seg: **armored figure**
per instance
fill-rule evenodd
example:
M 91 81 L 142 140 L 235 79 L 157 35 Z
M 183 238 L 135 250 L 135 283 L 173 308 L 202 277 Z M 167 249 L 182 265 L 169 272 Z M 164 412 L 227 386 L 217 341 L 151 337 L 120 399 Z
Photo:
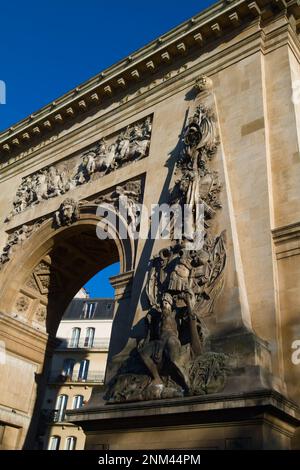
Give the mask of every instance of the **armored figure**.
M 189 254 L 187 250 L 182 250 L 179 257 L 176 258 L 176 263 L 173 270 L 170 275 L 170 280 L 168 290 L 172 292 L 183 292 L 189 290 L 189 285 L 190 273 L 192 269 L 191 260 Z
M 54 197 L 64 193 L 64 190 L 61 175 L 60 175 L 55 167 L 51 166 L 48 171 L 48 197 Z
M 41 200 L 49 198 L 48 197 L 48 192 L 47 171 L 45 170 L 43 171 L 42 171 L 37 175 L 37 179 L 35 191 L 36 200 L 32 203 L 34 204 L 38 204 Z
M 128 127 L 125 132 L 120 134 L 120 135 L 117 140 L 116 159 L 116 161 L 122 160 L 126 159 L 129 153 L 130 149 L 130 133 Z
M 91 151 L 84 155 L 84 159 L 83 160 L 86 171 L 86 173 L 90 176 L 95 172 L 96 166 L 95 160 L 96 156 L 96 153 L 93 151 Z
M 146 155 L 149 144 L 149 140 L 150 139 L 145 136 L 144 131 L 141 125 L 135 125 L 132 131 L 131 137 L 130 152 L 132 156 L 132 158 L 137 159 L 141 158 Z

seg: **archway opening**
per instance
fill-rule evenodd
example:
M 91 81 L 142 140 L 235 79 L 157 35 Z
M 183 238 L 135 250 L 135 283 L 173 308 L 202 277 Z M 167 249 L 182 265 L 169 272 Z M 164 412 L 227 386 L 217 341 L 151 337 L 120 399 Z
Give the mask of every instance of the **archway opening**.
M 80 206 L 77 220 L 58 226 L 54 219 L 50 218 L 37 224 L 31 235 L 14 251 L 13 255 L 1 273 L 0 294 L 0 310 L 9 320 L 11 342 L 8 346 L 8 351 L 7 372 L 0 390 L 4 401 L 12 409 L 21 409 L 20 413 L 26 414 L 28 419 L 17 431 L 18 446 L 27 449 L 36 448 L 36 436 L 40 434 L 39 420 L 44 399 L 52 354 L 57 345 L 56 333 L 64 313 L 77 292 L 100 271 L 115 263 L 119 263 L 120 276 L 114 276 L 114 284 L 118 293 L 118 307 L 121 300 L 119 293 L 124 284 L 124 278 L 131 280 L 134 255 L 134 242 L 131 237 L 120 237 L 119 232 L 120 223 L 107 227 L 107 218 L 99 218 L 96 213 L 97 206 L 87 203 Z M 22 404 L 17 399 L 13 400 L 15 387 L 23 388 Z M 84 333 L 84 340 L 89 344 L 94 340 L 92 327 Z M 84 381 L 88 362 L 84 362 L 81 367 L 80 375 Z M 99 227 L 102 232 L 106 229 L 108 236 L 103 239 L 99 234 Z M 22 338 L 13 336 L 16 329 Z M 20 352 L 17 362 L 15 358 L 16 350 Z M 18 416 L 14 415 L 10 422 L 17 421 Z M 21 341 L 23 350 L 18 349 Z M 13 375 L 17 380 L 10 380 Z
M 48 316 L 47 330 L 53 334 L 57 329 L 63 314 L 74 297 L 84 285 L 90 285 L 95 297 L 97 289 L 101 292 L 101 274 L 104 269 L 116 264 L 119 265 L 119 255 L 117 247 L 113 240 L 109 239 L 104 241 L 97 238 L 94 227 L 87 227 L 83 230 L 77 231 L 55 247 L 51 254 L 51 278 L 50 282 L 47 309 Z M 102 273 L 102 282 L 108 290 L 108 281 Z M 104 293 L 98 296 L 104 296 Z
M 57 345 L 56 333 L 64 313 L 77 292 L 100 271 L 115 263 L 120 263 L 120 276 L 114 276 L 113 284 L 116 288 L 116 317 L 120 317 L 120 302 L 123 302 L 122 291 L 131 280 L 134 260 L 134 242 L 131 236 L 120 237 L 119 227 L 124 221 L 118 222 L 118 215 L 114 214 L 117 219 L 116 225 L 107 227 L 107 219 L 96 216 L 97 206 L 87 202 L 79 207 L 78 220 L 58 226 L 53 218 L 35 223 L 31 235 L 18 247 L 14 251 L 13 255 L 0 274 L 0 310 L 3 314 L 7 331 L 6 355 L 7 359 L 2 384 L 0 384 L 0 394 L 3 404 L 10 409 L 21 410 L 9 416 L 9 428 L 16 427 L 16 448 L 31 449 L 44 446 L 40 439 L 38 442 L 36 437 L 41 435 L 40 417 L 45 395 L 45 389 L 50 371 L 51 357 Z M 88 363 L 82 363 L 80 374 L 84 380 Z M 93 333 L 91 329 L 84 337 L 88 343 L 92 341 Z M 108 236 L 104 239 L 98 236 L 99 230 L 107 230 Z M 23 390 L 21 402 L 15 393 L 16 387 Z M 75 402 L 80 403 L 81 397 L 77 397 Z M 70 447 L 75 440 L 69 439 Z M 22 427 L 18 424 L 22 419 Z
M 84 450 L 85 436 L 82 430 L 76 426 L 65 422 L 65 415 L 67 410 L 77 409 L 85 406 L 91 396 L 92 390 L 95 386 L 101 392 L 104 388 L 104 382 L 115 303 L 114 296 L 114 289 L 110 283 L 110 277 L 120 273 L 120 262 L 112 264 L 101 270 L 88 281 L 77 293 L 68 306 L 59 325 L 56 336 L 58 343 L 53 353 L 51 364 L 43 401 L 39 430 L 38 441 L 42 449 L 69 450 Z

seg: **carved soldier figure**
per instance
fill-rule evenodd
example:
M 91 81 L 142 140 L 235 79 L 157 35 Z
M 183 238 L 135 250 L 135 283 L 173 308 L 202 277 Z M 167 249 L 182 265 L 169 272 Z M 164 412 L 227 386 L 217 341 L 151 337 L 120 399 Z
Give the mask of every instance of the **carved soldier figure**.
M 51 166 L 48 171 L 48 193 L 49 197 L 54 197 L 64 193 L 61 177 L 57 170 L 54 166 Z
M 189 255 L 189 251 L 185 250 L 181 250 L 180 256 L 176 258 L 176 263 L 174 268 L 170 275 L 170 279 L 168 289 L 170 291 L 179 292 L 183 292 L 189 289 L 189 283 L 190 273 L 192 269 L 191 260 Z
M 152 130 L 152 122 L 151 117 L 148 117 L 144 123 L 143 134 L 145 138 L 150 139 Z
M 26 178 L 27 194 L 27 206 L 33 205 L 32 204 L 36 198 L 36 190 L 35 185 L 36 187 L 36 181 L 34 177 L 35 176 L 29 176 Z
M 69 190 L 70 186 L 69 187 L 70 180 L 68 180 L 68 176 L 66 170 L 62 170 L 60 173 L 61 184 L 62 190 L 61 194 L 63 194 Z
M 27 192 L 26 187 L 27 186 L 23 185 L 17 190 L 16 196 L 14 199 L 13 203 L 14 207 L 13 211 L 14 215 L 16 213 L 22 212 L 27 206 L 26 200 Z
M 98 171 L 101 171 L 103 168 L 105 164 L 106 157 L 107 151 L 107 146 L 106 142 L 104 138 L 103 138 L 98 142 L 97 155 L 96 166 Z
M 104 138 L 100 140 L 97 155 L 98 155 L 97 160 L 97 167 L 98 171 L 107 171 L 113 167 L 116 155 L 116 144 L 112 143 L 108 148 L 107 144 Z
M 95 157 L 96 159 L 96 154 L 94 151 L 90 151 L 84 156 L 83 161 L 86 171 L 89 176 L 94 173 L 94 172 L 96 168 Z
M 47 175 L 47 171 L 45 170 L 40 172 L 37 176 L 36 195 L 36 199 L 35 203 L 37 203 L 44 199 L 48 199 L 48 192 Z
M 132 131 L 131 136 L 130 152 L 133 158 L 138 159 L 136 158 L 141 158 L 146 155 L 147 150 L 149 143 L 149 138 L 144 135 L 144 132 L 142 126 L 138 124 L 134 126 Z
M 112 168 L 114 164 L 116 153 L 116 144 L 112 143 L 107 149 L 107 145 L 104 139 L 101 139 L 100 144 L 101 142 L 101 144 L 98 150 L 97 167 L 99 171 L 105 171 L 105 172 Z
M 124 159 L 128 156 L 130 148 L 130 140 L 129 129 L 127 128 L 125 132 L 120 134 L 120 135 L 117 140 L 116 159 L 116 161 Z
M 127 190 L 121 186 L 116 186 L 116 192 L 117 199 L 119 206 L 119 212 L 123 215 L 127 215 L 127 219 L 129 219 L 131 229 L 134 231 L 136 227 L 136 221 L 138 206 L 134 198 L 138 197 L 135 192 Z
M 108 152 L 106 156 L 105 162 L 103 166 L 106 171 L 112 168 L 114 163 L 116 151 L 116 144 L 112 143 L 114 144 L 111 144 L 108 150 Z
M 95 163 L 96 153 L 93 151 L 91 151 L 86 154 L 83 157 L 82 163 L 80 165 L 77 173 L 73 179 L 74 180 L 76 181 L 76 185 L 80 185 L 85 183 L 89 181 L 92 175 L 96 169 L 96 161 Z M 69 187 L 71 187 L 71 183 L 69 183 Z

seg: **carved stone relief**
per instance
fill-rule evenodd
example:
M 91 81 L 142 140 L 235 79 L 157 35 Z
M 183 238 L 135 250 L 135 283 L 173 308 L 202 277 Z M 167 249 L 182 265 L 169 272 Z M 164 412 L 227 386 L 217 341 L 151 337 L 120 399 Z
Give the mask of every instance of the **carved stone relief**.
M 36 205 L 45 200 L 64 194 L 78 186 L 94 180 L 131 162 L 136 161 L 148 156 L 152 129 L 152 117 L 149 116 L 141 122 L 136 123 L 123 130 L 117 135 L 103 139 L 82 154 L 68 159 L 53 166 L 47 167 L 31 175 L 24 178 L 16 193 L 13 203 L 13 208 L 6 220 L 7 222 L 15 215 L 22 212 L 26 209 Z
M 215 216 L 216 210 L 221 208 L 221 203 L 219 197 L 222 187 L 219 178 L 218 173 L 210 168 L 209 164 L 216 153 L 219 141 L 218 140 L 215 117 L 212 110 L 202 105 L 198 105 L 194 114 L 190 119 L 185 131 L 184 140 L 184 147 L 177 165 L 176 173 L 179 177 L 173 189 L 172 198 L 172 202 L 189 209 L 184 212 L 186 216 L 184 225 L 185 231 L 183 237 L 190 241 L 195 241 L 198 233 L 199 217 L 199 205 L 203 205 L 205 227 L 208 228 L 210 224 L 210 220 Z
M 41 323 L 45 323 L 46 318 L 47 314 L 47 307 L 44 305 L 40 304 L 39 307 L 38 307 L 34 317 L 37 322 Z
M 33 273 L 30 278 L 27 280 L 26 285 L 26 286 L 35 291 L 39 291 L 37 283 L 34 278 Z
M 58 210 L 58 211 L 55 212 L 53 220 L 54 220 L 54 224 L 56 227 L 60 227 L 70 225 L 79 219 L 80 216 L 79 211 L 78 203 L 73 199 L 72 198 L 68 198 L 63 201 Z
M 50 293 L 57 293 L 61 292 L 63 288 L 60 275 L 58 271 L 54 271 L 52 268 L 51 272 L 45 273 L 47 272 L 34 272 L 34 277 L 38 286 L 40 294 L 43 295 L 47 295 Z
M 16 302 L 16 307 L 17 311 L 21 313 L 25 313 L 28 310 L 30 303 L 29 299 L 23 295 L 18 298 Z
M 39 273 L 50 272 L 50 263 L 45 262 L 47 261 L 41 260 L 43 261 L 40 261 L 38 265 L 37 265 L 35 269 L 35 273 Z
M 30 225 L 24 225 L 8 235 L 7 242 L 0 255 L 0 270 L 6 262 L 10 260 L 18 247 L 34 233 L 35 233 L 47 218 L 52 217 L 54 227 L 57 228 L 70 225 L 80 218 L 80 207 L 87 203 L 99 204 L 104 203 L 111 204 L 115 209 L 117 213 L 120 208 L 126 210 L 129 219 L 128 223 L 133 222 L 137 219 L 139 212 L 139 205 L 142 201 L 142 194 L 143 178 L 141 177 L 134 180 L 131 180 L 90 198 L 89 199 L 78 202 L 71 198 L 66 198 L 54 214 L 40 218 L 38 221 Z M 26 282 L 27 286 L 34 290 L 40 290 L 40 286 L 33 275 Z M 60 264 L 65 253 L 63 248 L 60 260 Z
M 47 295 L 50 293 L 58 293 L 63 291 L 63 285 L 60 272 L 54 267 L 42 260 L 35 268 L 33 272 L 26 282 L 26 286 L 42 295 L 42 296 Z
M 125 195 L 137 204 L 141 203 L 142 191 L 142 179 L 137 179 L 135 180 L 131 180 L 114 188 L 112 190 L 100 195 L 93 199 L 93 203 L 100 204 L 104 202 L 114 205 L 117 210 L 118 206 L 118 203 L 120 196 Z
M 11 259 L 12 255 L 16 250 L 17 246 L 21 245 L 27 239 L 38 229 L 45 219 L 43 218 L 37 222 L 31 225 L 24 225 L 20 228 L 16 230 L 12 233 L 8 235 L 7 243 L 4 248 L 0 256 L 0 270 L 6 262 L 7 262 Z
M 214 305 L 224 285 L 224 272 L 226 263 L 225 232 L 217 236 L 211 233 L 211 221 L 221 207 L 219 197 L 221 186 L 217 172 L 211 170 L 210 163 L 217 151 L 219 143 L 215 118 L 212 110 L 201 104 L 196 109 L 186 128 L 183 141 L 183 150 L 177 162 L 176 174 L 178 178 L 171 193 L 170 201 L 188 209 L 180 237 L 174 237 L 171 246 L 162 250 L 152 260 L 146 290 L 149 303 L 149 309 L 145 320 L 147 335 L 139 341 L 136 348 L 109 384 L 105 398 L 109 403 L 177 397 L 187 395 L 198 395 L 220 391 L 224 387 L 226 380 L 227 356 L 210 350 L 209 333 L 204 318 L 213 314 Z M 203 77 L 196 85 L 200 90 L 207 89 L 210 82 Z M 204 207 L 203 214 L 204 220 L 199 219 L 197 212 L 200 204 Z M 194 245 L 200 232 L 203 236 L 201 246 Z
M 136 179 L 138 180 L 129 181 L 121 185 L 116 186 L 113 190 L 96 198 L 94 201 L 97 204 L 106 204 L 110 205 L 114 207 L 115 211 L 124 217 L 126 216 L 128 225 L 132 230 L 138 230 L 139 217 L 141 213 L 142 191 L 142 179 Z

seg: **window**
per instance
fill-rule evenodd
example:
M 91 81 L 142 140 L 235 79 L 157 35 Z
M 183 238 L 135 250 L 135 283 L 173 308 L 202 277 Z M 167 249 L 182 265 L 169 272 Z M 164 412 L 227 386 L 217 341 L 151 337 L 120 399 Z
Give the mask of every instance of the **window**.
M 84 347 L 88 347 L 89 348 L 93 347 L 95 332 L 95 328 L 87 328 L 86 330 L 86 334 L 85 338 Z
M 72 334 L 71 339 L 69 345 L 69 347 L 74 348 L 78 348 L 81 331 L 81 329 L 77 327 L 72 329 Z
M 74 450 L 76 446 L 76 438 L 73 436 L 69 436 L 71 437 L 67 437 L 65 446 L 65 450 Z
M 0 446 L 3 442 L 3 438 L 5 429 L 5 426 L 0 424 Z
M 87 359 L 81 361 L 79 370 L 78 379 L 81 380 L 86 380 L 88 376 L 89 362 L 89 360 L 85 360 Z
M 78 395 L 74 397 L 73 402 L 73 409 L 77 409 L 83 406 L 83 397 L 84 399 L 83 395 Z
M 57 414 L 55 421 L 61 422 L 64 420 L 66 408 L 67 408 L 68 396 L 66 395 L 59 395 L 57 398 L 56 406 Z
M 97 304 L 95 303 L 85 302 L 83 307 L 82 314 L 82 318 L 85 319 L 92 319 L 94 315 L 96 307 Z
M 59 450 L 60 442 L 60 437 L 58 436 L 52 436 L 50 440 L 48 450 Z
M 75 360 L 71 358 L 68 358 L 64 360 L 63 365 L 62 375 L 70 379 L 72 378 L 74 366 L 75 364 Z

